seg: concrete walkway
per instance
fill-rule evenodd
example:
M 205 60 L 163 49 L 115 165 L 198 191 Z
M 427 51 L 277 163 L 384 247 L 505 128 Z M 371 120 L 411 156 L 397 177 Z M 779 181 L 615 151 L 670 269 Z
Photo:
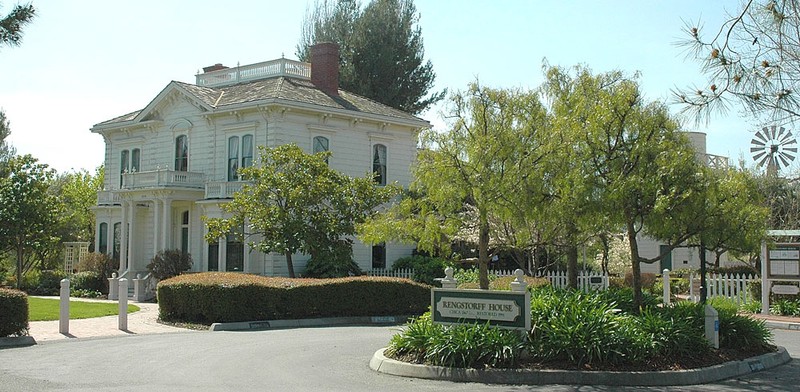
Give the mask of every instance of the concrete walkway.
M 69 334 L 59 334 L 59 320 L 29 322 L 29 333 L 37 343 L 49 341 L 102 337 L 187 332 L 198 332 L 192 330 L 165 325 L 157 322 L 158 314 L 158 303 L 144 303 L 128 302 L 137 306 L 142 310 L 128 314 L 128 327 L 125 331 L 118 329 L 118 316 L 109 316 L 85 319 L 70 320 L 69 327 Z M 91 299 L 71 298 L 71 301 L 104 302 L 117 304 L 117 301 Z M 59 297 L 42 297 L 57 299 Z

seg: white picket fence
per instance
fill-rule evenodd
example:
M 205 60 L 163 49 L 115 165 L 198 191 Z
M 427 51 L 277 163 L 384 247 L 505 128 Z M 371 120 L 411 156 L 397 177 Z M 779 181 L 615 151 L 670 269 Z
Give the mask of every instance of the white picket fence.
M 738 304 L 747 303 L 754 300 L 758 301 L 761 299 L 755 299 L 751 298 L 748 292 L 748 284 L 754 281 L 758 281 L 759 277 L 754 275 L 738 274 L 709 274 L 706 279 L 708 289 L 707 294 L 707 298 L 720 297 L 724 297 L 732 300 Z M 690 277 L 690 298 L 695 301 L 699 301 L 699 283 L 700 279 L 699 275 L 692 274 Z
M 608 289 L 609 284 L 609 280 L 608 276 L 590 272 L 582 271 L 578 273 L 578 286 L 582 291 L 595 290 L 603 290 Z M 371 269 L 363 272 L 368 276 L 375 276 L 405 278 L 412 279 L 414 275 L 414 269 L 399 269 L 395 271 L 388 269 Z M 564 270 L 557 272 L 549 272 L 542 276 L 548 279 L 553 287 L 566 288 L 568 285 L 567 274 Z M 514 270 L 490 270 L 488 274 L 500 277 L 510 276 L 514 276 Z
M 609 279 L 608 275 L 586 271 L 578 271 L 578 288 L 584 291 L 595 290 L 606 290 L 609 286 Z M 566 271 L 548 271 L 542 277 L 547 278 L 550 282 L 551 286 L 559 288 L 568 288 L 568 279 Z M 492 270 L 488 272 L 497 276 L 512 276 L 514 275 L 512 270 Z
M 363 271 L 367 276 L 390 277 L 403 278 L 412 279 L 414 273 L 414 269 L 400 269 L 396 270 L 384 269 L 371 269 Z

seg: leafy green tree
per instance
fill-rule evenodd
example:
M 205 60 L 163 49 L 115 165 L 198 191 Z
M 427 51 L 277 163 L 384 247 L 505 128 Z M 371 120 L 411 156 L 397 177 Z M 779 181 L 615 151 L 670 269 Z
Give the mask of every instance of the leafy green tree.
M 36 14 L 35 9 L 32 4 L 28 4 L 22 5 L 18 4 L 13 8 L 9 14 L 3 17 L 0 17 L 0 48 L 3 45 L 16 46 L 20 44 L 22 37 L 22 29 L 24 26 L 32 21 Z
M 429 130 L 422 134 L 423 149 L 419 152 L 417 164 L 413 170 L 414 178 L 411 189 L 421 195 L 419 199 L 406 199 L 383 214 L 375 225 L 366 225 L 363 235 L 367 238 L 402 241 L 419 240 L 418 248 L 431 251 L 448 243 L 461 230 L 465 228 L 473 233 L 474 242 L 478 244 L 478 256 L 480 287 L 488 290 L 489 241 L 491 233 L 490 220 L 494 217 L 500 218 L 509 216 L 510 206 L 521 201 L 517 197 L 522 186 L 528 179 L 542 177 L 537 165 L 547 153 L 548 133 L 545 110 L 534 92 L 485 88 L 474 82 L 467 91 L 452 95 L 451 128 L 445 132 Z
M 10 121 L 6 117 L 5 111 L 0 110 L 0 167 L 14 155 L 15 151 L 13 147 L 8 143 L 7 139 L 11 132 Z
M 52 182 L 50 189 L 62 205 L 60 221 L 63 231 L 61 237 L 63 241 L 81 241 L 94 242 L 94 215 L 90 209 L 97 204 L 97 194 L 103 187 L 104 168 L 100 166 L 93 175 L 85 169 L 58 174 Z
M 40 163 L 30 155 L 11 157 L 0 176 L 0 249 L 11 251 L 16 254 L 16 268 L 17 288 L 21 287 L 22 277 L 32 266 L 32 262 L 25 258 L 25 252 L 32 252 L 52 240 L 50 226 L 57 218 L 58 204 L 53 195 L 48 192 L 48 185 L 54 174 L 53 170 Z
M 688 39 L 683 43 L 687 48 L 692 59 L 700 64 L 702 73 L 708 78 L 708 84 L 674 91 L 674 101 L 684 106 L 684 111 L 694 114 L 698 119 L 707 118 L 714 110 L 725 111 L 730 103 L 735 103 L 756 116 L 767 115 L 778 121 L 786 120 L 793 121 L 800 118 L 800 102 L 798 98 L 800 75 L 800 3 L 796 0 L 746 0 L 736 12 L 728 15 L 726 21 L 720 26 L 714 26 L 708 35 L 700 23 L 687 25 L 684 31 Z
M 375 185 L 371 175 L 361 178 L 352 178 L 330 168 L 326 162 L 329 152 L 310 155 L 294 144 L 289 144 L 270 149 L 259 145 L 260 164 L 240 169 L 241 175 L 249 181 L 240 192 L 235 194 L 233 200 L 223 206 L 223 210 L 231 214 L 231 218 L 223 219 L 216 218 L 206 219 L 208 230 L 206 238 L 209 242 L 233 232 L 254 239 L 249 245 L 264 253 L 277 252 L 285 254 L 289 276 L 295 277 L 292 255 L 299 252 L 315 257 L 315 252 L 341 252 L 341 237 L 356 235 L 355 226 L 369 217 L 377 207 L 387 202 L 398 193 L 399 188 L 393 185 L 381 187 Z
M 444 98 L 445 92 L 429 93 L 434 84 L 435 78 L 432 63 L 424 60 L 424 50 L 421 29 L 418 24 L 419 16 L 412 0 L 372 0 L 361 12 L 359 2 L 352 0 L 340 0 L 330 2 L 316 3 L 314 9 L 307 13 L 303 26 L 303 33 L 297 47 L 297 57 L 308 62 L 310 46 L 318 42 L 334 42 L 340 45 L 340 85 L 343 89 L 366 97 L 395 108 L 414 114 L 418 114 Z
M 666 242 L 675 248 L 696 234 L 689 225 L 692 213 L 702 201 L 703 193 L 702 180 L 698 178 L 699 164 L 687 139 L 679 133 L 677 124 L 670 116 L 666 107 L 659 103 L 644 103 L 636 80 L 626 77 L 621 72 L 612 72 L 595 75 L 586 67 L 576 67 L 573 74 L 561 69 L 552 69 L 561 85 L 574 90 L 573 94 L 576 98 L 573 113 L 583 125 L 583 134 L 570 142 L 580 161 L 584 161 L 583 175 L 575 178 L 583 181 L 598 208 L 598 212 L 607 219 L 609 224 L 623 227 L 630 246 L 635 309 L 642 305 L 641 262 L 652 263 L 661 259 L 663 254 L 651 259 L 640 256 L 637 239 L 640 233 Z

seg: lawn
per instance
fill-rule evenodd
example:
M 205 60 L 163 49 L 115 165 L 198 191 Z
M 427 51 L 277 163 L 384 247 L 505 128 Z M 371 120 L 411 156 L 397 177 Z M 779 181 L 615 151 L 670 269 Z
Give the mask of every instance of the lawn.
M 74 301 L 69 301 L 70 319 L 79 319 L 118 315 L 118 303 L 112 303 Z M 46 299 L 42 298 L 28 297 L 29 309 L 29 321 L 45 321 L 58 320 L 60 312 L 60 301 L 56 299 Z M 132 305 L 128 305 L 127 312 L 131 313 L 141 310 L 138 306 Z

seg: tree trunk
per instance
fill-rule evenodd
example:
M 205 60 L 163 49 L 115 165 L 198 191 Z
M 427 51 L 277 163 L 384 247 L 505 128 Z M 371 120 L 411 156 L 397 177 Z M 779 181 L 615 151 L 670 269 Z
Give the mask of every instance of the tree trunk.
M 700 290 L 700 303 L 705 305 L 707 298 L 706 264 L 707 260 L 706 259 L 705 244 L 701 237 L 700 244 L 700 256 L 699 254 L 700 262 L 700 273 L 701 277 Z
M 577 230 L 570 224 L 568 229 L 569 231 L 566 236 L 568 244 L 566 249 L 567 263 L 567 279 L 568 287 L 574 289 L 578 289 L 578 248 L 575 242 L 576 232 Z
M 285 254 L 287 266 L 288 273 L 290 278 L 294 278 L 296 277 L 294 272 L 293 265 L 292 256 L 292 252 L 286 250 Z
M 489 232 L 489 226 L 485 214 L 482 214 L 479 225 L 479 253 L 478 257 L 479 267 L 479 280 L 480 288 L 487 291 L 489 287 L 488 270 L 488 265 L 489 259 L 488 254 Z
M 21 291 L 23 272 L 24 267 L 23 258 L 23 248 L 22 244 L 18 244 L 16 251 L 16 288 Z
M 627 233 L 629 241 L 629 246 L 631 253 L 632 275 L 633 305 L 633 311 L 637 314 L 639 314 L 643 302 L 642 293 L 641 274 L 640 263 L 638 248 L 638 244 L 636 240 L 636 233 L 633 222 L 627 222 Z

